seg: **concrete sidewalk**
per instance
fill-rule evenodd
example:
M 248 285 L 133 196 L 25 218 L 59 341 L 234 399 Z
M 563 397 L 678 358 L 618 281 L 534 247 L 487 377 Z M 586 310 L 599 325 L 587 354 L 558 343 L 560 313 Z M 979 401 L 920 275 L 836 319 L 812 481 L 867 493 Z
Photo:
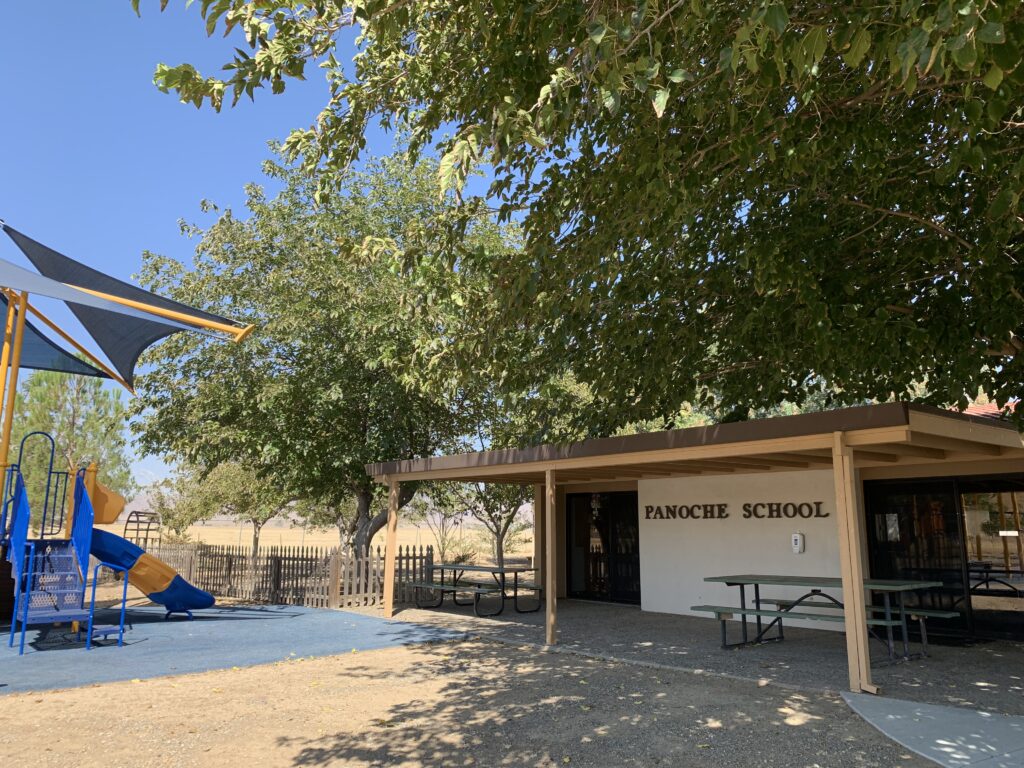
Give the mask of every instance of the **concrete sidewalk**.
M 926 704 L 865 694 L 844 693 L 843 698 L 852 709 L 886 736 L 916 753 L 948 768 L 1019 768 L 1024 765 L 1024 717 L 1003 715 L 954 707 Z

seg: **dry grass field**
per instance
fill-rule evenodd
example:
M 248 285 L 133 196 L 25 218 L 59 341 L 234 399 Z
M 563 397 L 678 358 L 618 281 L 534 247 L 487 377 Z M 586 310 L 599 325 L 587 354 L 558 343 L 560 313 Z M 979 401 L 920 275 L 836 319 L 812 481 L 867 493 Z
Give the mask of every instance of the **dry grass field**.
M 268 525 L 261 532 L 261 546 L 301 546 L 330 548 L 338 546 L 338 534 L 333 530 L 307 530 L 286 524 Z M 251 542 L 252 530 L 250 525 L 227 524 L 214 521 L 204 525 L 193 525 L 188 530 L 188 538 L 193 541 L 225 546 L 247 545 Z M 436 545 L 434 536 L 426 526 L 400 525 L 397 534 L 399 546 L 421 546 Z M 486 557 L 487 549 L 484 541 L 485 529 L 467 525 L 463 536 L 472 541 L 481 558 Z M 525 556 L 533 554 L 532 537 L 528 533 L 523 542 L 507 554 Z M 124 531 L 124 523 L 96 526 L 122 536 Z M 373 540 L 373 545 L 384 547 L 385 530 L 381 530 Z

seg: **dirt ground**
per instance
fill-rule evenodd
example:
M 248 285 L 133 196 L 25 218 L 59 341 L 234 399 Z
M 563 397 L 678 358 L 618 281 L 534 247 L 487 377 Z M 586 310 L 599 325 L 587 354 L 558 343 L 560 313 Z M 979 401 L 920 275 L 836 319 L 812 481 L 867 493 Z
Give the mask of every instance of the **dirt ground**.
M 134 767 L 141 766 L 602 766 L 786 766 L 924 768 L 925 763 L 884 738 L 834 698 L 673 671 L 655 670 L 491 643 L 458 643 L 400 648 L 314 659 L 296 659 L 271 665 L 39 693 L 0 696 L 0 756 L 5 765 Z

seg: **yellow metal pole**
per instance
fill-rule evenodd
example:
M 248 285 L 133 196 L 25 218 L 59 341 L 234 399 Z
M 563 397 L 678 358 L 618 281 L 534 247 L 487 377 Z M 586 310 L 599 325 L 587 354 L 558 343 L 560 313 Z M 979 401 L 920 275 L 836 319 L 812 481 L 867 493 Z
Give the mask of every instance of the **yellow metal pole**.
M 250 334 L 255 326 L 251 325 L 243 328 L 205 319 L 192 315 L 101 292 L 67 283 L 71 287 L 103 299 L 159 316 L 201 327 L 226 333 L 232 336 L 236 342 L 240 341 Z
M 2 373 L 2 378 L 0 378 L 0 413 L 2 413 L 5 400 L 11 349 L 11 345 L 15 318 L 15 307 L 9 295 L 8 297 L 6 319 L 3 343 L 2 353 L 0 353 L 0 373 Z
M 130 393 L 135 394 L 134 390 L 120 375 L 105 364 L 38 309 L 29 302 L 28 310 L 57 334 L 90 360 L 94 364 L 127 389 Z
M 6 388 L 6 399 L 3 416 L 2 437 L 0 437 L 0 466 L 5 472 L 9 462 L 9 452 L 19 372 L 28 296 L 27 291 L 18 295 L 18 311 L 11 346 L 10 369 L 10 379 Z

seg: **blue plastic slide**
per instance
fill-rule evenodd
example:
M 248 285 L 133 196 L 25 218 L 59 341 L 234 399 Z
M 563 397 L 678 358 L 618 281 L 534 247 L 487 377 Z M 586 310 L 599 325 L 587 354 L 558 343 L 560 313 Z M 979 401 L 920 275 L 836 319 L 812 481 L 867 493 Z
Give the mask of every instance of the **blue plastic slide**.
M 101 561 L 127 569 L 129 583 L 147 595 L 149 599 L 166 607 L 168 616 L 174 613 L 183 613 L 191 617 L 191 610 L 211 608 L 215 603 L 215 598 L 207 592 L 195 587 L 178 574 L 173 568 L 133 543 L 113 533 L 94 528 L 92 537 L 91 554 Z

